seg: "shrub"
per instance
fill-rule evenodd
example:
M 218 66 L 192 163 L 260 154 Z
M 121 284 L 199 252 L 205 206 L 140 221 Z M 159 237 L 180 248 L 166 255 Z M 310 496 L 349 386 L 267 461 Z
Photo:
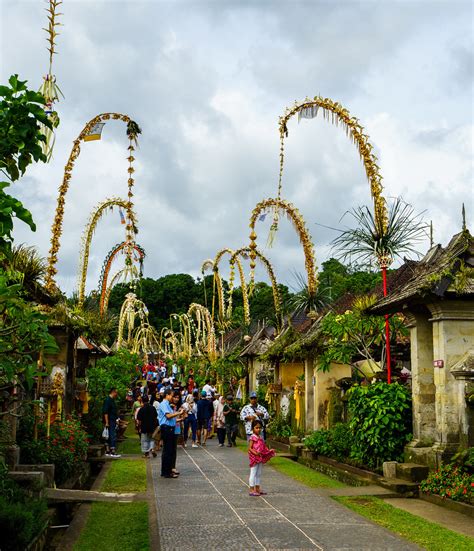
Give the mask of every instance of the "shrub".
M 45 499 L 32 499 L 12 480 L 7 475 L 8 470 L 2 462 L 0 465 L 0 531 L 2 542 L 2 550 L 7 551 L 23 551 L 28 545 L 39 533 L 43 527 L 46 520 L 47 505 Z
M 420 490 L 427 494 L 433 494 L 452 499 L 452 500 L 474 503 L 474 476 L 468 473 L 461 467 L 456 465 L 448 464 L 442 466 L 434 472 L 429 475 L 427 479 L 420 484 Z
M 409 389 L 397 383 L 390 384 L 379 382 L 368 386 L 354 386 L 348 392 L 348 408 L 350 415 L 349 427 L 353 435 L 351 457 L 362 464 L 372 468 L 378 467 L 385 461 L 402 459 L 404 446 L 411 438 L 411 395 Z
M 333 458 L 339 461 L 347 461 L 351 453 L 352 442 L 353 438 L 348 424 L 340 423 L 328 430 L 322 429 L 314 432 L 303 440 L 307 448 L 321 455 Z
M 323 429 L 315 431 L 304 439 L 304 443 L 308 449 L 316 453 L 321 455 L 330 456 L 332 451 L 331 439 L 331 435 L 329 430 Z
M 79 464 L 85 460 L 87 455 L 88 441 L 86 432 L 81 426 L 79 421 L 73 417 L 65 421 L 53 423 L 50 428 L 50 436 L 46 437 L 46 424 L 40 424 L 38 428 L 38 440 L 33 440 L 32 433 L 24 432 L 22 436 L 24 439 L 21 448 L 21 455 L 23 463 L 53 463 L 55 466 L 55 480 L 57 484 L 62 484 L 73 475 Z
M 270 435 L 278 437 L 288 437 L 292 435 L 292 430 L 291 426 L 289 422 L 288 416 L 281 413 L 279 413 L 270 421 L 265 431 Z
M 471 474 L 474 474 L 474 447 L 470 447 L 457 453 L 453 458 L 453 462 L 457 465 L 462 467 Z

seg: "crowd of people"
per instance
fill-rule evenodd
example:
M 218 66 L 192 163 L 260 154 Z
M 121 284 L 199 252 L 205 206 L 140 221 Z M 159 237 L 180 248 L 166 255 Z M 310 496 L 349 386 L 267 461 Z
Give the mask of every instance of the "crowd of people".
M 180 474 L 176 466 L 178 442 L 186 449 L 190 440 L 192 448 L 205 447 L 209 438 L 217 437 L 219 447 L 235 447 L 240 420 L 244 423 L 248 446 L 250 469 L 250 496 L 264 495 L 260 488 L 261 466 L 274 455 L 274 451 L 267 448 L 265 444 L 265 428 L 269 418 L 269 413 L 263 405 L 259 404 L 255 391 L 250 393 L 250 403 L 240 408 L 234 397 L 235 379 L 228 384 L 229 391 L 222 396 L 208 378 L 199 388 L 192 369 L 185 378 L 177 365 L 173 364 L 169 370 L 164 362 L 144 366 L 141 379 L 137 380 L 129 392 L 127 397 L 137 432 L 140 436 L 141 450 L 144 458 L 156 457 L 161 449 L 161 476 L 167 478 L 177 478 Z M 116 451 L 117 430 L 120 430 L 121 421 L 118 416 L 115 401 L 117 394 L 116 389 L 111 389 L 103 408 L 104 422 L 108 438 L 108 455 L 113 458 L 120 458 Z

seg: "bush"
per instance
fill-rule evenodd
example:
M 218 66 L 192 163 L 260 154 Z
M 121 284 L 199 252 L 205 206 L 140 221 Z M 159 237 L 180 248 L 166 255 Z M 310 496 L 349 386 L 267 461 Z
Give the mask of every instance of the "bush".
M 464 469 L 470 474 L 474 474 L 474 447 L 470 447 L 457 453 L 453 458 L 453 462 L 457 465 L 461 466 Z
M 321 455 L 330 456 L 332 451 L 330 431 L 325 429 L 321 429 L 316 431 L 315 431 L 304 439 L 304 443 L 307 448 L 316 453 Z
M 354 386 L 348 392 L 348 408 L 350 416 L 349 427 L 353 436 L 351 451 L 351 457 L 362 464 L 372 468 L 377 468 L 385 461 L 402 459 L 404 446 L 411 438 L 412 417 L 411 396 L 409 389 L 397 383 L 390 384 L 379 382 L 368 386 Z
M 87 434 L 77 419 L 71 418 L 63 422 L 53 423 L 50 428 L 50 436 L 46 437 L 46 424 L 40 424 L 38 428 L 38 440 L 33 440 L 32 433 L 27 430 L 22 432 L 21 458 L 23 463 L 29 464 L 40 463 L 53 463 L 55 467 L 55 480 L 57 484 L 62 484 L 73 475 L 79 465 L 86 459 L 88 446 Z
M 2 550 L 7 551 L 23 551 L 28 545 L 41 531 L 46 521 L 47 504 L 45 500 L 41 499 L 32 499 L 12 480 L 7 475 L 7 469 L 4 464 L 0 464 L 0 531 L 2 542 Z
M 292 435 L 292 429 L 287 415 L 283 415 L 282 413 L 279 413 L 271 420 L 267 426 L 266 430 L 267 434 L 278 437 L 288 437 Z
M 425 493 L 437 495 L 457 501 L 461 501 L 470 503 L 474 503 L 474 476 L 466 472 L 463 468 L 456 465 L 449 464 L 442 466 L 437 470 L 429 475 L 429 477 L 420 484 L 420 490 Z
M 340 423 L 328 430 L 322 429 L 314 432 L 303 440 L 307 448 L 318 454 L 333 458 L 339 461 L 347 461 L 351 453 L 352 442 L 353 438 L 348 424 Z

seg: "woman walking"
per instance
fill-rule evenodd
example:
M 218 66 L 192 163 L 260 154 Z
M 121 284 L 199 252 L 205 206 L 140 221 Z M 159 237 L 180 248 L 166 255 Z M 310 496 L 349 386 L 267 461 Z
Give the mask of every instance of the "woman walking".
M 173 448 L 172 463 L 172 475 L 180 475 L 179 471 L 176 469 L 177 449 L 178 440 L 181 433 L 181 427 L 182 421 L 186 414 L 181 408 L 181 395 L 179 390 L 175 390 L 173 393 L 172 406 L 175 411 L 180 412 L 180 415 L 176 418 L 176 422 L 174 432 Z
M 250 469 L 249 485 L 250 489 L 249 496 L 256 497 L 262 495 L 266 495 L 266 492 L 262 491 L 260 486 L 261 482 L 261 476 L 263 464 L 267 462 L 275 455 L 275 451 L 272 449 L 268 449 L 261 435 L 261 433 L 263 426 L 261 420 L 252 420 L 252 434 L 249 439 L 248 450 Z
M 196 440 L 197 434 L 197 407 L 193 396 L 189 394 L 186 398 L 185 404 L 184 402 L 183 406 L 183 410 L 187 413 L 187 417 L 185 417 L 184 422 L 183 443 L 183 447 L 186 447 L 189 434 L 189 430 L 191 427 L 192 437 L 192 447 L 197 448 Z
M 219 447 L 223 447 L 225 442 L 226 429 L 225 428 L 225 420 L 224 411 L 225 401 L 223 396 L 220 396 L 215 407 L 214 418 L 214 425 L 216 429 Z

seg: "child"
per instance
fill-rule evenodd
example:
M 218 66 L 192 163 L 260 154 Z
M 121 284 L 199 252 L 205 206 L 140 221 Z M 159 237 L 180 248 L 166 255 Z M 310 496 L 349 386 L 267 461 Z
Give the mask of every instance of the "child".
M 249 495 L 253 497 L 262 495 L 266 495 L 266 492 L 261 491 L 260 487 L 262 466 L 275 455 L 275 451 L 272 449 L 268 449 L 262 437 L 260 436 L 263 426 L 261 421 L 257 419 L 252 421 L 252 434 L 249 440 L 248 451 L 250 467 L 250 474 L 249 481 L 250 491 Z

